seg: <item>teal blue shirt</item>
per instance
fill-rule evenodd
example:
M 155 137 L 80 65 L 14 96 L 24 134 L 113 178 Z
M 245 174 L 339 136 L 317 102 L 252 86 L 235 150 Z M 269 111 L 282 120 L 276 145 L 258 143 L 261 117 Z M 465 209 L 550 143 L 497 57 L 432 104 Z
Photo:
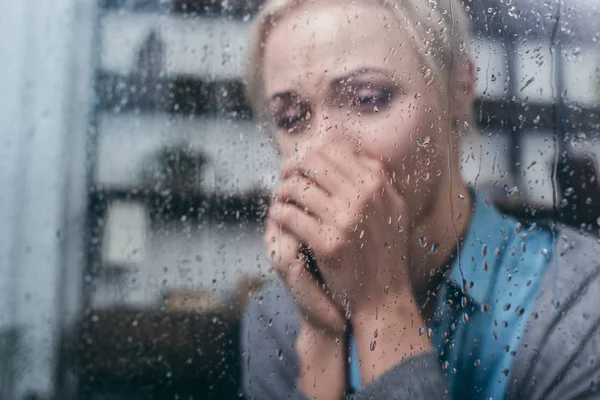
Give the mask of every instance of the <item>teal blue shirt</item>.
M 440 291 L 438 309 L 433 320 L 427 325 L 432 331 L 432 341 L 439 354 L 440 366 L 446 375 L 452 399 L 504 399 L 508 379 L 516 350 L 528 319 L 537 317 L 529 312 L 536 295 L 540 280 L 549 264 L 552 256 L 552 235 L 549 230 L 535 225 L 525 226 L 513 219 L 505 217 L 481 198 L 477 197 L 474 213 L 467 233 Z M 355 343 L 352 339 L 350 349 L 352 360 L 349 369 L 350 386 L 355 390 L 362 386 Z

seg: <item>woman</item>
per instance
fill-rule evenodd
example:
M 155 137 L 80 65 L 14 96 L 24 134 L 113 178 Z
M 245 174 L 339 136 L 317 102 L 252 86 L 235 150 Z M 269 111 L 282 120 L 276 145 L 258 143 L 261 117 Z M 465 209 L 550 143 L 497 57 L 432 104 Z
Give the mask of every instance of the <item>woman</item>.
M 349 392 L 360 398 L 566 398 L 588 395 L 596 389 L 594 361 L 598 314 L 593 305 L 599 286 L 594 242 L 568 230 L 557 233 L 541 226 L 526 226 L 500 214 L 462 181 L 459 159 L 460 137 L 470 129 L 474 84 L 473 64 L 469 58 L 468 21 L 458 2 L 388 1 L 269 1 L 257 19 L 247 78 L 249 100 L 260 121 L 273 133 L 282 157 L 280 181 L 268 214 L 265 239 L 269 260 L 282 278 L 262 293 L 248 309 L 243 329 L 245 388 L 249 398 L 300 398 L 339 399 Z M 579 301 L 581 288 L 587 288 L 586 301 Z

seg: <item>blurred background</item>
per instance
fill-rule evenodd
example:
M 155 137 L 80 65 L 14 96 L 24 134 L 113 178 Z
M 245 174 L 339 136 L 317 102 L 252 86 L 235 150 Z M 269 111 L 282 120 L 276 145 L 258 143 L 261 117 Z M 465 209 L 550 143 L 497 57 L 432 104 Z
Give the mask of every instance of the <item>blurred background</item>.
M 34 0 L 13 2 L 1 0 L 0 5 L 0 319 L 0 399 L 84 399 L 103 400 L 240 398 L 241 390 L 238 338 L 240 314 L 262 285 L 274 276 L 262 249 L 262 223 L 270 190 L 276 182 L 278 161 L 275 146 L 257 128 L 244 98 L 241 77 L 250 25 L 262 0 Z M 507 213 L 525 218 L 575 226 L 591 235 L 599 236 L 600 190 L 597 178 L 598 135 L 600 124 L 600 2 L 596 0 L 464 0 L 473 25 L 472 45 L 477 77 L 477 132 L 463 141 L 463 176 Z

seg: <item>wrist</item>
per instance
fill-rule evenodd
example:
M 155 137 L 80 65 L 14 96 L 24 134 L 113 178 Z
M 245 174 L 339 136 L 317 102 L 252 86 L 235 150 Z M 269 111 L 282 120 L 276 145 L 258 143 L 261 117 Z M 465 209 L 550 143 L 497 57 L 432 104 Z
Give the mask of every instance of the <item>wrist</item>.
M 346 353 L 345 334 L 331 335 L 313 327 L 306 323 L 302 323 L 299 336 L 296 342 L 296 350 L 300 364 L 299 386 L 303 393 L 310 398 L 325 399 L 338 399 L 343 398 L 346 387 L 346 376 L 345 363 Z
M 298 355 L 301 361 L 322 361 L 328 363 L 332 361 L 332 357 L 343 357 L 343 351 L 345 348 L 346 337 L 344 332 L 333 332 L 317 328 L 304 321 L 300 325 L 300 330 L 296 344 Z
M 425 323 L 414 300 L 405 299 L 401 302 L 396 299 L 390 299 L 390 301 L 378 306 L 364 307 L 357 308 L 352 318 L 352 327 L 361 367 L 361 376 L 365 383 L 377 378 L 390 369 L 411 357 L 432 349 L 432 345 L 425 331 Z

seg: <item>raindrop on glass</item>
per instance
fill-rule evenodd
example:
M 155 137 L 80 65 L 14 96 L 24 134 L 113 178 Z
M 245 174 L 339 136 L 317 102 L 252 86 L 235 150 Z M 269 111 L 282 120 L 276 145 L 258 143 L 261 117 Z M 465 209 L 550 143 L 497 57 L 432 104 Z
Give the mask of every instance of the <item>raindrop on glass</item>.
M 511 197 L 517 194 L 519 190 L 518 189 L 515 185 L 514 187 L 506 189 L 507 196 Z
M 437 253 L 439 248 L 439 244 L 437 243 L 433 243 L 430 249 L 430 253 L 432 254 L 436 254 Z

